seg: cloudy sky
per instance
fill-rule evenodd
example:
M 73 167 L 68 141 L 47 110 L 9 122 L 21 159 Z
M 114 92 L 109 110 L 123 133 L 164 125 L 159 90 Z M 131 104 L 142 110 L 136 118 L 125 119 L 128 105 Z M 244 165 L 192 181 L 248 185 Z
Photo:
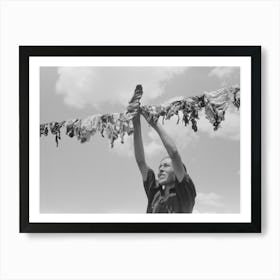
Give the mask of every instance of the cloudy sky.
M 144 93 L 141 104 L 161 104 L 177 98 L 197 95 L 231 85 L 240 85 L 240 70 L 236 67 L 51 67 L 40 67 L 40 123 L 86 117 L 98 113 L 123 112 L 137 84 L 142 84 Z M 62 139 L 57 149 L 53 135 L 40 138 L 40 211 L 44 213 L 146 213 L 147 200 L 143 186 L 141 174 L 138 170 L 133 154 L 133 137 L 127 137 L 124 145 L 117 141 L 112 150 L 108 141 L 97 133 L 89 142 L 82 144 L 62 133 Z M 175 141 L 188 171 L 194 182 L 198 193 L 194 213 L 239 213 L 240 199 L 240 125 L 239 111 L 230 107 L 220 129 L 214 132 L 212 127 L 202 114 L 198 123 L 198 130 L 196 134 L 190 127 L 186 127 L 182 124 L 176 124 L 177 118 L 166 121 L 164 126 Z M 157 134 L 141 119 L 142 129 L 147 163 L 156 171 L 160 160 L 166 153 Z

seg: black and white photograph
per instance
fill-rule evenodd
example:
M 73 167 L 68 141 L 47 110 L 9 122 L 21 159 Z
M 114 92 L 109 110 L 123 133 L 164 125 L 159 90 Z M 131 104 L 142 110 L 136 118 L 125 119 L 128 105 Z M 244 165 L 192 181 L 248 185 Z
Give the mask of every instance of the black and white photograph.
M 104 67 L 41 67 L 40 75 L 40 212 L 45 213 L 210 213 L 240 213 L 240 126 L 239 97 L 240 71 L 238 67 Z M 143 83 L 134 88 L 137 82 Z M 80 116 L 84 118 L 74 118 Z
M 202 56 L 188 55 L 188 46 L 184 49 L 186 55 L 177 56 L 171 46 L 165 56 L 143 54 L 139 46 L 141 56 L 133 55 L 118 56 L 113 53 L 109 55 L 33 56 L 29 57 L 29 129 L 30 159 L 29 221 L 34 224 L 54 223 L 59 224 L 67 223 L 86 224 L 124 224 L 138 224 L 138 229 L 144 223 L 156 230 L 157 225 L 167 224 L 162 231 L 176 231 L 171 226 L 191 224 L 197 226 L 205 224 L 220 225 L 226 223 L 230 225 L 252 223 L 251 149 L 251 69 L 251 56 Z

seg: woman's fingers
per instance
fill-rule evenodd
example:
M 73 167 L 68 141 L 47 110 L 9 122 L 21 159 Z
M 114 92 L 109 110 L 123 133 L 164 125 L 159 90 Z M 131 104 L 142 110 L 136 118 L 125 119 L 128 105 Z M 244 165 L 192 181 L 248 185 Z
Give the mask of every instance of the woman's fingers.
M 128 113 L 129 112 L 134 111 L 138 111 L 140 107 L 140 103 L 139 102 L 136 102 L 129 104 L 127 108 Z

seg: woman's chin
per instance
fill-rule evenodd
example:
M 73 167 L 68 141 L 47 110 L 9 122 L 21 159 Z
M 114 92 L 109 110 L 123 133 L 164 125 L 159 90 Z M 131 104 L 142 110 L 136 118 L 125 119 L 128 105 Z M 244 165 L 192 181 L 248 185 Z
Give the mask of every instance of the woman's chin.
M 166 180 L 160 180 L 159 178 L 158 183 L 161 185 L 165 185 L 166 184 Z

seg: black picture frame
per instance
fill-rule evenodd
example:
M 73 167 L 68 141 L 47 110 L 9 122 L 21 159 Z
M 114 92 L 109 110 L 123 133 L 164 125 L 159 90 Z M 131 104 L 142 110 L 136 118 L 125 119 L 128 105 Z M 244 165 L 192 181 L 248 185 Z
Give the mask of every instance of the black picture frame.
M 210 233 L 260 233 L 261 231 L 261 46 L 19 46 L 19 97 L 20 141 L 19 145 L 20 151 L 20 219 L 19 232 L 24 233 L 101 233 Z M 251 58 L 251 223 L 33 223 L 29 221 L 29 153 L 30 149 L 29 144 L 29 58 L 35 56 L 246 56 Z

